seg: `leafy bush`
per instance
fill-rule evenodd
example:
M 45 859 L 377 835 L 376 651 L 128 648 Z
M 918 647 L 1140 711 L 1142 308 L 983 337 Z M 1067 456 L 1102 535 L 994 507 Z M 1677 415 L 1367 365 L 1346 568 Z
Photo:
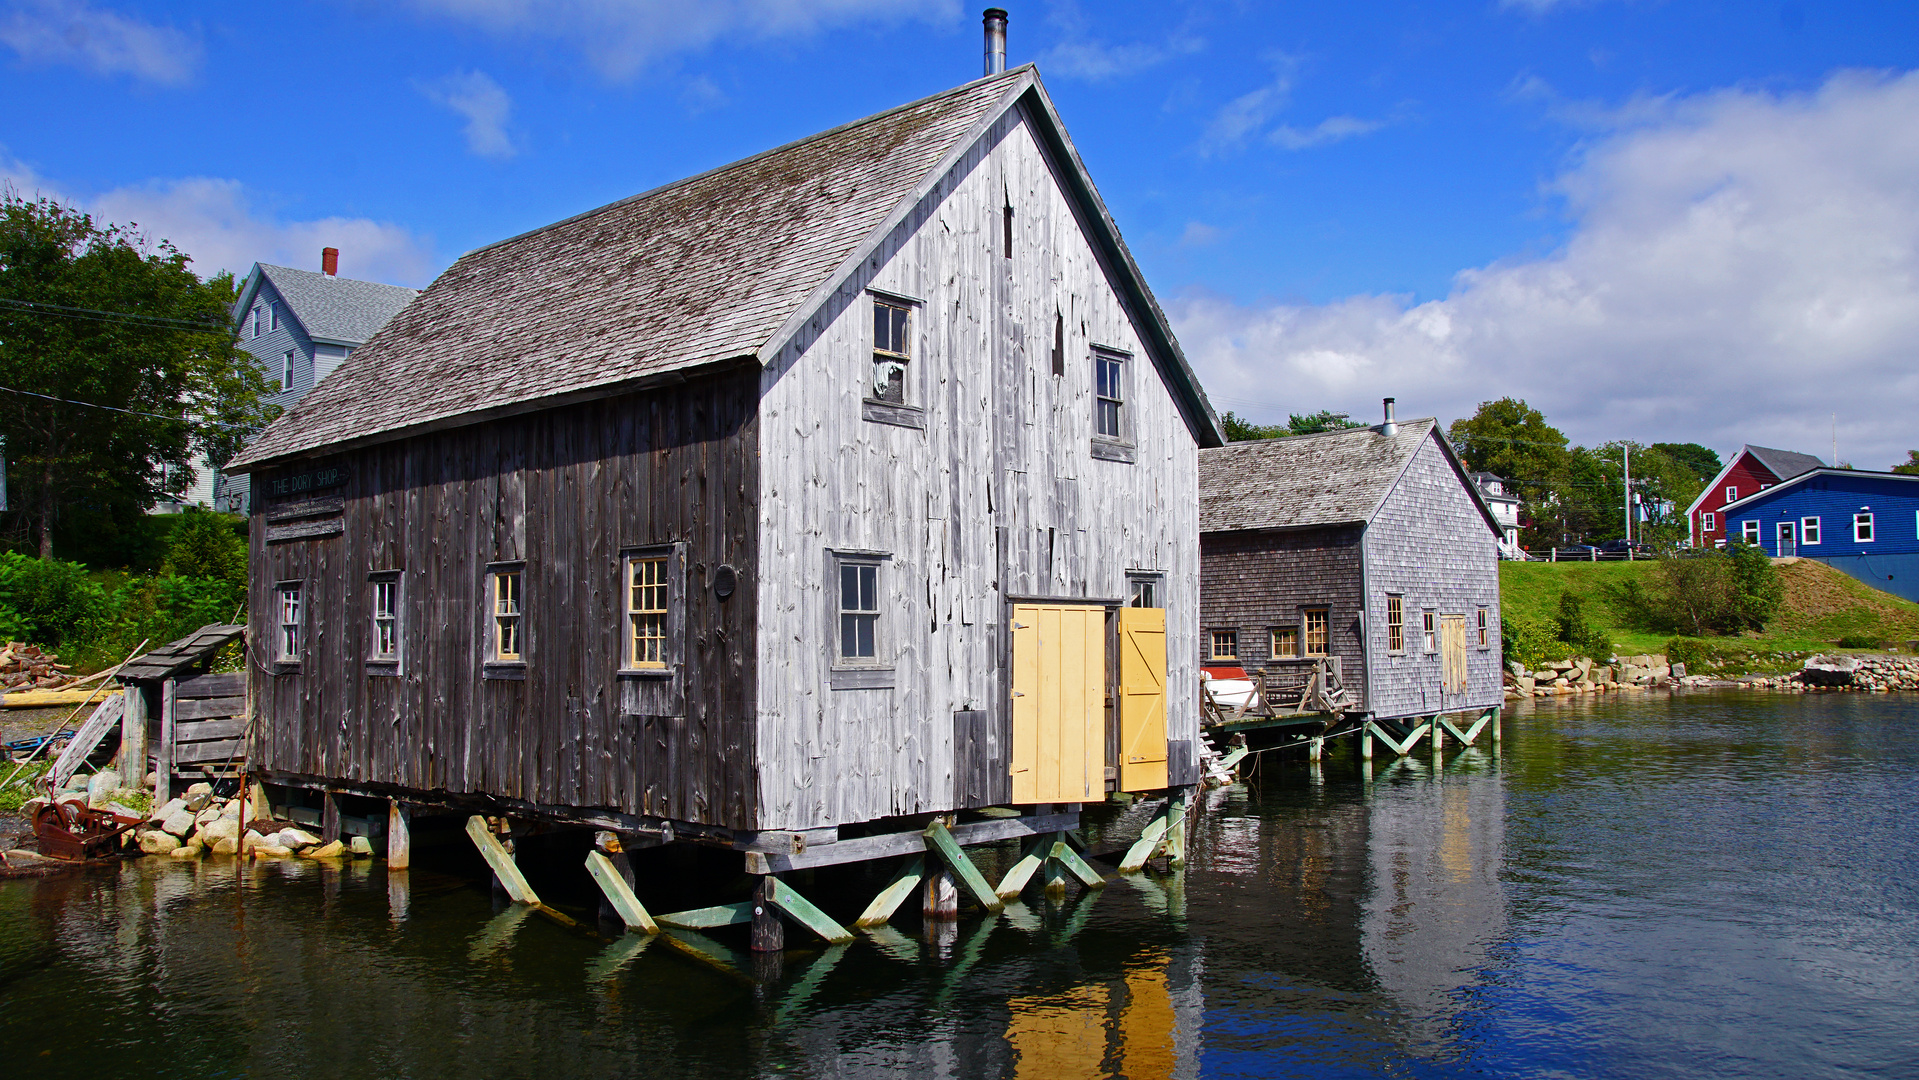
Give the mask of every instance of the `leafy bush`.
M 15 552 L 0 553 L 0 635 L 10 640 L 22 640 L 51 648 L 92 637 L 100 631 L 110 609 L 106 591 L 89 577 L 85 567 L 77 563 L 38 559 Z
M 168 575 L 187 578 L 206 578 L 243 586 L 247 577 L 247 544 L 238 529 L 245 526 L 236 518 L 190 506 L 181 514 L 173 530 L 164 569 Z
M 1664 648 L 1669 663 L 1686 665 L 1690 669 L 1716 657 L 1711 643 L 1697 638 L 1675 637 L 1667 641 Z
M 1837 646 L 1844 649 L 1876 649 L 1881 647 L 1877 639 L 1856 635 L 1848 635 L 1838 639 Z
M 1603 660 L 1611 655 L 1612 647 L 1604 628 L 1590 622 L 1584 615 L 1584 603 L 1581 597 L 1569 591 L 1561 591 L 1556 626 L 1558 639 L 1570 646 L 1576 654 Z
M 1570 650 L 1558 638 L 1555 623 L 1514 612 L 1503 612 L 1501 619 L 1501 644 L 1503 661 L 1507 663 L 1518 662 L 1530 670 L 1539 668 L 1548 663 L 1566 658 Z
M 1732 634 L 1747 630 L 1761 631 L 1778 612 L 1784 601 L 1784 584 L 1762 548 L 1736 543 L 1724 551 L 1686 556 L 1664 555 L 1649 582 L 1627 581 L 1620 589 L 1619 601 L 1636 622 L 1653 630 L 1697 637 L 1712 634 Z

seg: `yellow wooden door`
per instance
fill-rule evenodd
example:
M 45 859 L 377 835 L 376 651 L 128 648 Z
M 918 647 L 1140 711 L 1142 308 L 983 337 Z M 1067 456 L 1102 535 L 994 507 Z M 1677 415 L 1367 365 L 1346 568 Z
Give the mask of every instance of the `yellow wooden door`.
M 1119 790 L 1131 792 L 1156 790 L 1168 787 L 1167 706 L 1167 651 L 1164 608 L 1120 608 L 1118 612 L 1120 765 Z
M 1013 609 L 1012 763 L 1011 768 L 1012 803 L 1078 802 L 1095 801 L 1104 798 L 1104 733 L 1105 613 L 1103 607 L 1055 604 L 1018 604 Z
M 1467 663 L 1465 617 L 1461 615 L 1441 615 L 1440 624 L 1442 651 L 1442 693 L 1464 695 L 1467 685 Z

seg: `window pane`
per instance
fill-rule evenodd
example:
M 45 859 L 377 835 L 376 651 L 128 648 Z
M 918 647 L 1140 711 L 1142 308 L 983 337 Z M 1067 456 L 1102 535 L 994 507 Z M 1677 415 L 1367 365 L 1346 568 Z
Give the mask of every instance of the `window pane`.
M 857 616 L 849 614 L 843 614 L 841 618 L 841 632 L 840 655 L 844 657 L 853 657 L 858 655 L 857 650 L 858 633 L 857 628 Z
M 858 618 L 859 632 L 859 650 L 857 655 L 863 658 L 870 658 L 876 656 L 875 640 L 876 618 L 872 616 L 862 616 Z
M 850 564 L 841 566 L 841 592 L 840 609 L 845 610 L 856 610 L 859 606 L 859 594 L 858 577 L 859 567 Z
M 873 340 L 875 349 L 884 349 L 888 348 L 890 324 L 888 313 L 888 306 L 882 303 L 875 302 L 873 306 L 874 322 Z
M 872 566 L 860 566 L 859 570 L 860 590 L 860 598 L 859 608 L 864 611 L 877 611 L 876 584 L 877 568 Z

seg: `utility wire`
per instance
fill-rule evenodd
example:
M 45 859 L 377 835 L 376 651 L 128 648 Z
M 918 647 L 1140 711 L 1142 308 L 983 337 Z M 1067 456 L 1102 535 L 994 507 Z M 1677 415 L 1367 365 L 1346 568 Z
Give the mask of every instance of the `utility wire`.
M 0 386 L 0 391 L 34 397 L 56 402 L 117 412 L 125 414 L 186 423 L 194 423 L 245 430 L 252 429 L 253 425 L 212 420 L 190 420 L 185 417 L 151 413 L 65 398 Z
M 120 312 L 0 298 L 0 307 L 27 313 L 99 322 L 222 335 L 233 333 L 231 326 L 222 326 L 206 320 L 190 320 L 128 312 Z

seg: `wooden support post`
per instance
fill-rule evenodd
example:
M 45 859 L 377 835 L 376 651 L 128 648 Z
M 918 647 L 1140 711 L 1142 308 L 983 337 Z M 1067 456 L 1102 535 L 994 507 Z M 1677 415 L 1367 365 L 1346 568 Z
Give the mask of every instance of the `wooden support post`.
M 770 903 L 782 913 L 813 932 L 832 945 L 843 945 L 853 941 L 853 935 L 793 889 L 775 877 L 769 875 L 761 880 L 771 883 Z
M 1193 792 L 1193 788 L 1181 788 L 1173 794 L 1168 810 L 1168 826 L 1163 846 L 1164 852 L 1168 858 L 1170 868 L 1175 869 L 1183 867 L 1185 862 L 1185 844 L 1188 827 L 1188 817 Z
M 950 868 L 979 904 L 988 911 L 997 912 L 1004 906 L 997 894 L 959 846 L 945 825 L 937 820 L 924 831 L 929 849 Z
M 501 886 L 515 903 L 537 905 L 541 902 L 519 871 L 512 855 L 489 828 L 484 817 L 476 815 L 469 818 L 465 831 L 487 862 Z
M 119 751 L 116 759 L 126 786 L 133 787 L 137 784 L 143 789 L 146 772 L 143 761 L 136 773 L 132 761 L 137 740 L 143 754 L 146 741 L 146 713 L 143 696 L 137 684 L 127 683 L 124 690 Z M 162 806 L 165 801 L 156 790 L 154 807 Z M 155 777 L 158 783 L 164 783 L 164 778 Z
M 341 838 L 341 827 L 338 795 L 330 790 L 322 792 L 322 810 L 321 839 L 323 843 L 331 843 Z
M 1445 729 L 1441 721 L 1443 717 L 1437 714 L 1426 722 L 1431 734 L 1433 751 L 1437 752 L 1443 747 L 1445 736 Z
M 1043 836 L 1036 836 L 1027 841 L 1018 860 L 1011 866 L 995 891 L 1002 901 L 1010 901 L 1020 895 L 1035 873 L 1046 860 L 1046 854 L 1050 847 L 1050 838 Z
M 408 869 L 410 865 L 410 809 L 397 800 L 390 800 L 387 830 L 387 864 L 389 872 Z
M 927 875 L 924 881 L 922 915 L 928 921 L 952 921 L 958 919 L 958 889 L 951 870 L 941 865 Z
M 770 874 L 761 876 L 755 889 L 752 910 L 750 949 L 756 953 L 778 952 L 784 950 L 784 925 L 773 901 L 777 879 Z
M 586 867 L 607 898 L 614 910 L 629 929 L 640 930 L 648 934 L 658 934 L 659 928 L 633 892 L 626 876 L 608 856 L 598 851 L 590 851 L 586 859 Z
M 1373 759 L 1373 739 L 1370 731 L 1363 729 L 1360 738 L 1360 759 L 1369 762 Z
M 1491 709 L 1491 733 L 1493 742 L 1496 746 L 1501 740 L 1501 731 L 1503 715 L 1503 710 L 1501 706 L 1496 706 Z
M 858 928 L 869 928 L 881 926 L 888 922 L 893 914 L 921 881 L 925 872 L 925 856 L 911 856 L 904 860 L 899 870 L 891 881 L 874 899 L 862 913 L 854 925 Z
M 1323 738 L 1315 737 L 1310 740 L 1308 748 L 1308 760 L 1312 762 L 1317 762 L 1321 760 L 1323 751 Z
M 1066 883 L 1064 869 L 1058 861 L 1050 856 L 1054 846 L 1058 846 L 1058 834 L 1055 834 L 1048 846 L 1048 853 L 1044 866 L 1044 891 L 1049 900 L 1063 900 L 1066 893 Z

